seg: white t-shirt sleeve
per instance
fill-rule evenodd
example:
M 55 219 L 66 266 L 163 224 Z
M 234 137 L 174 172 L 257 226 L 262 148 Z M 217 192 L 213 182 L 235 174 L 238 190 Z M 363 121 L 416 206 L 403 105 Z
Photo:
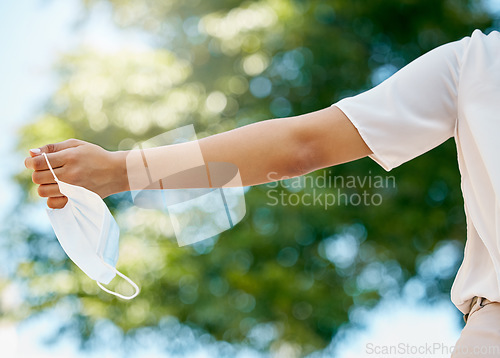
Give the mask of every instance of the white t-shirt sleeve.
M 461 60 L 471 37 L 466 37 L 461 40 L 443 45 L 423 55 L 403 68 L 379 85 L 361 94 L 341 100 L 333 105 L 338 107 L 348 117 L 372 152 L 370 157 L 382 166 L 387 171 L 428 151 L 453 136 L 457 117 L 457 106 Z

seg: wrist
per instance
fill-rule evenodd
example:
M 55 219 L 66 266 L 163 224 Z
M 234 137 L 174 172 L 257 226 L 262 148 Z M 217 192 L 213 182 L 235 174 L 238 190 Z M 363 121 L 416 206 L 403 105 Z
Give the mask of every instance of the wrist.
M 115 151 L 113 152 L 109 152 L 110 156 L 111 165 L 112 171 L 112 182 L 113 192 L 116 193 L 122 192 L 130 190 L 129 186 L 129 182 L 127 174 L 127 170 L 126 159 L 129 151 Z

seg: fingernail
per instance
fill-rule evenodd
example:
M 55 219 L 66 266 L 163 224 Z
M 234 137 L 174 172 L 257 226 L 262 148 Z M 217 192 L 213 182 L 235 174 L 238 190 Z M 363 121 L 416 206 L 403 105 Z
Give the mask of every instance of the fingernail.
M 34 149 L 30 149 L 30 153 L 31 151 L 32 153 L 37 155 L 41 153 L 41 150 L 38 148 Z

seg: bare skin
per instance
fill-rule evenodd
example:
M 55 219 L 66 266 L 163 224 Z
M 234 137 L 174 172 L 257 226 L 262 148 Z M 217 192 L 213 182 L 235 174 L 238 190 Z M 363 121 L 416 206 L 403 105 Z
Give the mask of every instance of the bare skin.
M 234 164 L 239 170 L 243 186 L 257 185 L 290 177 L 300 176 L 319 169 L 355 160 L 371 154 L 370 150 L 345 114 L 336 107 L 329 107 L 322 110 L 294 117 L 268 120 L 252 124 L 201 139 L 198 143 L 205 162 L 224 162 Z M 38 195 L 47 198 L 47 206 L 56 209 L 64 207 L 68 199 L 62 195 L 41 153 L 45 152 L 57 176 L 62 181 L 87 188 L 103 198 L 116 193 L 130 190 L 126 164 L 127 151 L 108 151 L 96 145 L 76 139 L 70 139 L 63 142 L 45 145 L 37 150 L 29 152 L 31 156 L 25 159 L 25 167 L 34 170 L 32 176 L 33 182 L 38 185 Z M 175 165 L 181 158 L 184 144 L 175 144 L 154 149 L 159 152 L 166 165 Z M 175 188 L 175 184 L 171 184 L 170 190 Z

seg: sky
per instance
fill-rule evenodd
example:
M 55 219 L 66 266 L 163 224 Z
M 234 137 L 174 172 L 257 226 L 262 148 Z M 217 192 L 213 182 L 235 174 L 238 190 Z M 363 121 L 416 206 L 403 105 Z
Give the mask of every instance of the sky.
M 19 190 L 12 182 L 10 177 L 23 169 L 23 156 L 15 153 L 14 148 L 18 129 L 25 123 L 35 120 L 45 101 L 58 85 L 51 71 L 51 67 L 61 54 L 84 44 L 106 51 L 127 47 L 143 48 L 149 46 L 143 34 L 115 29 L 111 22 L 109 9 L 100 6 L 93 12 L 89 22 L 82 26 L 74 26 L 83 12 L 78 0 L 51 1 L 35 0 L 5 0 L 0 3 L 0 129 L 0 150 L 4 155 L 0 156 L 0 192 L 2 200 L 0 207 L 0 221 L 8 213 L 19 194 Z M 363 325 L 363 329 L 342 331 L 342 339 L 314 357 L 331 356 L 333 350 L 338 358 L 365 357 L 374 357 L 377 350 L 396 345 L 405 352 L 404 357 L 449 357 L 449 351 L 459 337 L 460 331 L 458 310 L 447 299 L 432 306 L 416 302 L 422 296 L 422 288 L 417 279 L 406 286 L 404 297 L 385 297 L 374 310 L 357 312 L 351 319 Z M 87 354 L 79 353 L 75 341 L 68 338 L 62 339 L 52 346 L 44 346 L 45 333 L 55 326 L 59 317 L 49 313 L 25 322 L 7 322 L 0 316 L 0 347 L 4 358 L 50 358 L 109 357 L 120 356 L 120 351 L 110 350 L 104 345 Z M 196 352 L 190 352 L 189 357 L 200 358 L 217 356 L 217 345 L 200 345 L 193 341 Z M 169 357 L 168 353 L 153 345 L 138 345 L 135 350 L 150 357 Z M 248 358 L 257 357 L 256 353 L 247 349 L 240 349 L 236 358 Z M 427 348 L 428 344 L 434 346 L 431 355 L 428 349 L 422 354 L 413 355 L 411 350 Z M 500 8 L 500 0 L 493 0 L 490 5 L 496 9 Z M 3 292 L 0 295 L 15 297 L 15 293 Z

